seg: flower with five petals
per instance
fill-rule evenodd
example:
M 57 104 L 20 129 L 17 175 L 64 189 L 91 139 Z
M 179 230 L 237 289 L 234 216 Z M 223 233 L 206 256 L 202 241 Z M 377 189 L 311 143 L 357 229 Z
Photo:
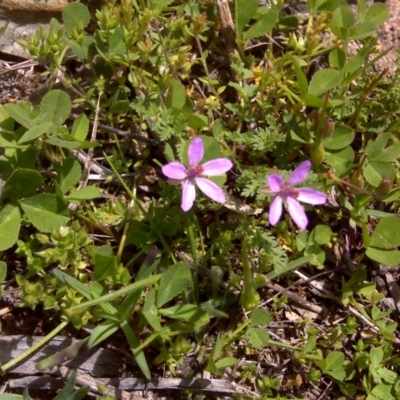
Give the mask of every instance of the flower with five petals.
M 202 139 L 198 137 L 193 139 L 188 148 L 188 155 L 189 165 L 188 167 L 177 161 L 174 161 L 162 167 L 162 171 L 165 176 L 169 178 L 168 182 L 171 184 L 183 184 L 181 206 L 182 210 L 186 212 L 193 206 L 196 196 L 195 184 L 206 195 L 216 202 L 224 204 L 225 200 L 225 195 L 222 189 L 216 184 L 210 180 L 202 176 L 217 176 L 225 173 L 234 166 L 228 158 L 220 158 L 208 161 L 200 165 L 204 155 L 204 144 Z
M 312 165 L 310 161 L 304 161 L 295 169 L 286 181 L 283 177 L 277 174 L 270 174 L 267 178 L 269 189 L 276 197 L 271 204 L 269 214 L 269 220 L 270 224 L 275 226 L 278 222 L 282 214 L 283 205 L 284 203 L 291 217 L 301 230 L 305 229 L 308 223 L 308 219 L 304 210 L 299 201 L 309 204 L 316 205 L 325 204 L 327 198 L 326 194 L 311 188 L 294 188 L 293 186 L 303 182 L 307 177 L 310 171 Z

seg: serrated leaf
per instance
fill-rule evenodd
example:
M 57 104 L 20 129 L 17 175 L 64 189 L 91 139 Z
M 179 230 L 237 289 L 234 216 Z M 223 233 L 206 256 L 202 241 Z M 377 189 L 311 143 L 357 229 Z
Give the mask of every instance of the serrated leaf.
M 332 69 L 324 69 L 318 71 L 313 75 L 309 84 L 308 93 L 314 96 L 320 96 L 325 93 L 331 90 L 340 85 L 343 79 L 342 75 L 339 71 Z
M 62 226 L 67 224 L 69 220 L 69 211 L 65 203 L 58 196 L 51 194 L 38 194 L 38 195 L 22 200 L 20 204 L 30 222 L 39 230 L 43 232 L 48 232 L 59 229 Z
M 72 136 L 79 141 L 84 141 L 86 138 L 88 134 L 89 130 L 89 120 L 86 116 L 85 114 L 80 114 L 75 120 L 72 127 L 71 132 L 71 136 Z M 81 4 L 79 3 L 72 3 L 75 4 Z
M 44 122 L 40 124 L 39 124 L 25 132 L 23 136 L 19 139 L 17 143 L 20 144 L 35 140 L 44 134 L 47 133 L 52 126 L 52 122 Z
M 23 169 L 21 168 L 14 171 L 10 176 L 5 183 L 1 194 L 1 198 L 4 199 L 8 198 L 12 200 L 20 200 L 34 193 L 43 183 L 43 179 L 40 173 L 34 170 L 28 169 Z
M 270 33 L 273 29 L 278 21 L 278 16 L 279 14 L 277 6 L 272 5 L 265 14 L 264 14 L 250 27 L 248 31 L 246 31 L 244 36 L 247 40 L 257 38 L 265 35 Z
M 370 162 L 365 165 L 363 170 L 363 174 L 366 179 L 368 183 L 376 187 L 377 188 L 384 178 L 393 181 L 395 177 L 396 171 L 393 165 L 383 162 Z
M 270 340 L 270 336 L 268 332 L 261 328 L 253 327 L 248 330 L 247 335 L 246 335 L 252 346 L 258 349 L 268 344 Z
M 267 325 L 272 321 L 272 317 L 271 314 L 267 311 L 262 309 L 257 309 L 252 312 L 251 317 L 251 326 L 256 326 Z
M 24 127 L 28 129 L 35 127 L 35 123 L 30 117 L 26 111 L 20 105 L 12 103 L 8 103 L 3 106 L 11 118 L 15 120 L 17 122 Z
M 180 262 L 168 268 L 163 274 L 160 281 L 158 290 L 157 299 L 157 304 L 158 308 L 160 308 L 169 301 L 175 297 L 179 295 L 192 284 L 192 280 L 190 270 L 186 263 Z
M 0 210 L 0 251 L 6 250 L 13 246 L 16 242 L 18 238 L 21 222 L 21 217 L 20 213 L 19 208 L 10 204 L 8 204 Z
M 53 90 L 45 94 L 45 95 L 42 99 L 40 106 L 41 116 L 41 120 L 44 122 L 52 122 L 55 127 L 61 126 L 65 122 L 69 115 L 71 111 L 71 101 L 68 95 L 64 91 L 58 90 Z

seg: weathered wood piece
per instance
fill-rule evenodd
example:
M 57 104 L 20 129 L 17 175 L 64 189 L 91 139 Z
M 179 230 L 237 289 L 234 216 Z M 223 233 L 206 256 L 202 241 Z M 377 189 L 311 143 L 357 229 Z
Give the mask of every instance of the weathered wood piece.
M 99 348 L 94 348 L 79 355 L 72 360 L 65 363 L 69 368 L 76 369 L 81 372 L 90 374 L 95 377 L 118 377 L 120 354 L 109 349 Z M 79 341 L 72 338 L 60 336 L 56 336 L 46 345 L 33 355 L 23 361 L 15 367 L 7 371 L 7 373 L 27 375 L 31 375 L 56 371 L 55 368 L 51 370 L 39 371 L 36 365 L 37 362 Z M 15 358 L 30 347 L 42 337 L 34 336 L 13 335 L 11 336 L 0 336 L 0 366 Z
M 86 386 L 92 387 L 92 385 L 102 384 L 108 387 L 112 387 L 117 391 L 135 392 L 138 391 L 154 391 L 177 390 L 187 390 L 200 391 L 203 393 L 218 393 L 224 395 L 240 394 L 244 391 L 234 383 L 221 379 L 188 379 L 168 378 L 152 379 L 148 380 L 139 378 L 129 378 L 121 379 L 113 378 L 109 379 L 105 378 L 100 378 L 95 380 L 91 379 L 87 381 Z M 19 379 L 13 379 L 8 382 L 9 389 L 18 389 L 28 387 L 32 389 L 45 389 L 52 390 L 61 389 L 65 384 L 65 380 L 60 378 L 27 376 Z M 82 386 L 82 380 L 78 384 Z

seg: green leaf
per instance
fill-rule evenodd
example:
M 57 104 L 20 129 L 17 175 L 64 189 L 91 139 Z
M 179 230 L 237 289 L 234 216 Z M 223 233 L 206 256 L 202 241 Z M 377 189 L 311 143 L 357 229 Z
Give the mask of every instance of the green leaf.
M 39 124 L 25 132 L 23 136 L 18 140 L 18 144 L 22 144 L 31 141 L 35 140 L 39 137 L 48 132 L 51 127 L 52 127 L 52 123 L 50 122 L 44 122 L 40 124 Z
M 176 319 L 186 321 L 198 325 L 198 321 L 201 321 L 203 326 L 204 325 L 209 322 L 209 317 L 207 313 L 200 307 L 196 305 L 192 304 L 182 304 L 184 305 L 179 305 L 168 308 L 158 310 L 160 314 L 172 319 Z
M 396 250 L 384 250 L 371 247 L 369 247 L 366 251 L 366 255 L 371 259 L 378 262 L 379 263 L 386 264 L 392 266 L 396 266 L 399 264 L 400 256 L 400 251 Z
M 1 199 L 5 199 L 7 198 L 15 201 L 20 200 L 33 194 L 34 194 L 37 189 L 41 187 L 43 183 L 43 179 L 40 173 L 34 170 L 30 169 L 25 169 L 19 168 L 14 171 L 9 177 L 5 183 L 3 189 L 1 196 Z
M 0 261 L 0 284 L 2 284 L 6 278 L 7 274 L 7 265 L 4 261 Z M 0 288 L 0 292 L 1 294 L 1 290 Z M 1 220 L 0 223 L 1 225 Z M 1 237 L 1 232 L 0 235 Z
M 267 325 L 272 321 L 272 317 L 270 313 L 268 311 L 261 309 L 257 309 L 252 312 L 251 317 L 251 326 L 258 326 Z
M 394 398 L 391 392 L 392 392 L 392 387 L 394 387 L 390 384 L 380 383 L 372 389 L 371 393 L 374 397 L 371 398 L 374 400 L 395 400 L 395 396 Z M 370 400 L 370 396 L 368 396 L 368 400 Z
M 315 3 L 315 10 L 327 12 L 333 12 L 340 7 L 346 7 L 347 5 L 346 1 L 344 0 L 316 0 Z
M 363 169 L 363 174 L 366 179 L 368 183 L 376 187 L 378 187 L 383 179 L 388 179 L 393 181 L 395 177 L 396 171 L 393 165 L 385 162 L 368 162 Z
M 89 120 L 86 116 L 85 114 L 80 114 L 75 120 L 72 127 L 71 132 L 71 136 L 72 136 L 79 141 L 84 141 L 86 138 L 88 134 L 89 130 Z M 81 4 L 79 3 L 70 3 L 73 4 Z
M 89 25 L 91 17 L 90 18 L 90 13 L 88 9 L 84 4 L 75 2 L 76 3 L 71 3 L 66 6 L 65 7 L 62 12 L 62 17 L 64 24 L 65 29 L 69 35 L 72 33 L 74 29 L 80 32 Z
M 244 29 L 246 25 L 254 15 L 257 10 L 259 6 L 259 0 L 235 0 L 235 14 L 236 32 L 236 36 L 240 35 Z
M 387 5 L 383 3 L 377 2 L 378 3 L 373 3 L 368 9 L 365 16 L 365 22 L 375 24 L 373 25 L 378 25 L 384 23 L 389 17 L 390 13 L 389 9 Z
M 366 153 L 368 157 L 369 160 L 374 160 L 383 150 L 386 146 L 389 140 L 392 136 L 390 133 L 385 132 L 378 135 L 375 141 L 368 141 L 366 148 Z
M 372 347 L 370 351 L 370 362 L 371 362 L 370 366 L 372 371 L 378 368 L 379 364 L 382 362 L 383 358 L 383 351 L 382 347 Z
M 330 137 L 323 139 L 322 143 L 326 149 L 337 150 L 342 149 L 348 146 L 353 142 L 355 135 L 354 130 L 350 127 L 346 125 L 342 124 L 336 124 L 334 131 Z
M 28 129 L 34 128 L 36 125 L 34 121 L 32 120 L 28 114 L 21 105 L 16 104 L 12 103 L 8 103 L 3 106 L 11 118 L 12 118 L 17 122 L 24 127 Z
M 64 160 L 62 165 L 58 164 L 54 164 L 54 168 L 57 173 L 56 181 L 57 181 L 61 189 L 63 194 L 67 192 L 73 188 L 80 180 L 82 172 L 80 164 L 72 157 L 69 157 Z
M 64 92 L 60 90 L 53 90 L 44 95 L 40 105 L 41 117 L 42 122 L 52 122 L 55 127 L 61 126 L 66 120 L 68 118 L 71 111 L 71 101 L 68 95 Z
M 304 73 L 301 68 L 301 63 L 300 59 L 296 56 L 292 56 L 292 62 L 299 86 L 300 92 L 303 98 L 307 94 L 308 90 L 308 83 L 306 75 Z
M 99 188 L 94 186 L 87 186 L 80 189 L 72 189 L 69 195 L 64 197 L 66 200 L 71 202 L 85 200 L 90 200 L 98 198 L 102 197 L 101 196 L 101 192 Z
M 346 62 L 346 54 L 343 50 L 339 48 L 334 48 L 329 54 L 329 62 L 332 67 L 338 69 L 338 70 L 342 70 Z
M 72 150 L 80 148 L 83 148 L 82 143 L 80 142 L 68 140 L 64 140 L 56 137 L 47 137 L 44 141 L 49 144 L 55 146 L 68 149 L 68 150 Z
M 53 194 L 38 194 L 38 195 L 22 200 L 20 204 L 30 222 L 39 230 L 43 232 L 50 232 L 58 229 L 62 226 L 67 224 L 69 220 L 69 211 L 65 203 L 60 198 Z
M 151 326 L 154 330 L 156 332 L 157 332 L 161 331 L 161 327 L 160 320 L 158 313 L 158 311 L 155 305 L 155 290 L 153 287 L 148 293 L 146 297 L 145 303 L 141 311 L 141 312 Z
M 114 31 L 109 39 L 109 51 L 111 55 L 123 55 L 127 52 L 126 47 L 124 40 L 124 29 L 122 26 L 118 26 Z
M 332 234 L 331 230 L 328 226 L 324 225 L 317 225 L 313 230 L 310 235 L 308 239 L 308 243 L 310 246 L 317 245 L 323 245 L 328 243 L 331 239 L 331 234 Z
M 273 5 L 267 10 L 267 12 L 260 17 L 249 29 L 245 34 L 245 37 L 247 40 L 257 38 L 265 35 L 266 34 L 271 33 L 277 22 L 279 17 L 278 8 Z
M 215 367 L 218 369 L 226 369 L 226 368 L 235 366 L 238 362 L 238 359 L 237 359 L 233 357 L 228 357 L 224 358 L 215 362 Z
M 354 157 L 355 157 L 353 149 L 349 146 L 341 150 L 326 152 L 326 162 L 335 170 L 338 177 L 346 176 L 353 166 Z
M 354 26 L 355 24 L 355 15 L 347 5 L 344 7 L 340 7 L 335 10 L 332 17 L 332 26 L 336 27 L 337 28 L 350 28 Z
M 0 251 L 6 250 L 13 246 L 17 241 L 21 224 L 21 217 L 20 213 L 19 208 L 10 204 L 6 204 L 0 211 Z
M 186 101 L 186 93 L 185 86 L 179 81 L 175 79 L 173 79 L 170 87 L 168 93 L 166 100 L 166 104 L 167 108 L 171 109 L 174 108 L 181 110 L 184 106 Z
M 400 218 L 393 216 L 394 217 L 383 218 L 379 223 L 372 234 L 370 244 L 371 246 L 386 249 L 395 248 L 400 246 Z
M 253 327 L 247 330 L 246 336 L 250 342 L 252 346 L 258 349 L 266 345 L 270 342 L 270 336 L 268 332 L 264 329 L 255 327 Z
M 341 352 L 335 351 L 331 351 L 333 352 L 329 353 L 326 359 L 325 372 L 330 375 L 336 379 L 340 381 L 343 381 L 346 375 L 346 374 L 343 368 L 344 360 L 344 354 Z
M 147 379 L 151 379 L 151 373 L 143 351 L 144 350 L 136 350 L 141 345 L 135 333 L 127 321 L 123 321 L 121 324 L 121 328 L 124 333 L 130 347 L 132 353 L 136 361 L 142 372 Z
M 290 271 L 304 264 L 313 260 L 314 256 L 313 255 L 309 255 L 309 256 L 298 258 L 300 259 L 293 260 L 288 263 L 284 268 L 279 268 L 275 267 L 275 269 L 267 274 L 266 277 L 269 281 L 270 280 L 274 279 L 281 275 Z
M 314 96 L 320 96 L 325 93 L 331 90 L 341 84 L 343 78 L 340 72 L 336 70 L 332 69 L 324 69 L 316 72 L 312 77 L 309 86 L 308 93 Z
M 166 303 L 182 293 L 187 288 L 192 285 L 192 280 L 190 270 L 186 263 L 180 262 L 170 267 L 164 272 L 160 281 L 158 290 L 157 299 L 157 304 L 158 308 L 162 307 Z
M 108 245 L 103 245 L 98 248 L 95 254 L 94 259 L 94 279 L 97 281 L 104 280 L 105 278 L 114 274 L 117 266 L 117 258 L 114 254 L 112 248 Z

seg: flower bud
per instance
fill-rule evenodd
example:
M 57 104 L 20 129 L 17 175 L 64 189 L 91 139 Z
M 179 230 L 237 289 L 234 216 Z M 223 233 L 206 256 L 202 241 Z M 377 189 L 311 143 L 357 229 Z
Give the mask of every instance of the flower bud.
M 330 118 L 328 118 L 325 122 L 323 128 L 322 127 L 321 137 L 324 138 L 329 138 L 332 134 L 334 132 L 335 126 L 335 122 Z
M 392 186 L 393 182 L 389 179 L 382 179 L 382 180 L 376 190 L 376 195 L 379 200 L 381 200 L 387 196 Z
M 311 158 L 312 162 L 316 165 L 320 165 L 322 162 L 325 156 L 324 146 L 322 144 L 318 146 L 315 146 L 315 143 L 312 147 L 311 152 Z

